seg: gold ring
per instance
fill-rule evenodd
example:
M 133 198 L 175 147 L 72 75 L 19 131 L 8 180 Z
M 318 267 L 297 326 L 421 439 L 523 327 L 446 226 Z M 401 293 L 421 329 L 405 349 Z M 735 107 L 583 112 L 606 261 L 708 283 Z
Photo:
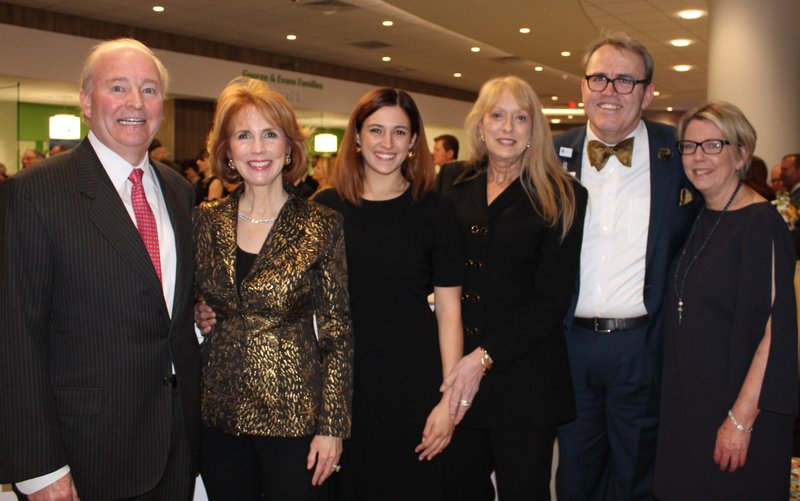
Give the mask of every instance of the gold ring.
M 460 399 L 460 405 L 467 407 L 471 405 L 471 403 L 470 401 L 466 399 L 462 399 L 461 401 Z

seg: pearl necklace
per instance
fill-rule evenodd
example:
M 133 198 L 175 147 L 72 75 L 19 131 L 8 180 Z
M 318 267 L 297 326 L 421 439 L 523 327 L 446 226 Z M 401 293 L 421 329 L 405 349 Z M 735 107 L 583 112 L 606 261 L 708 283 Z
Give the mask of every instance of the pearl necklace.
M 278 216 L 272 218 L 266 219 L 258 219 L 252 218 L 240 212 L 238 214 L 239 219 L 255 224 L 268 224 L 274 222 Z
M 736 188 L 713 225 L 705 239 L 696 253 L 691 258 L 683 275 L 679 281 L 679 273 L 681 265 L 690 245 L 702 214 L 705 209 L 705 206 L 701 208 L 694 222 L 683 248 L 677 263 L 674 275 L 674 287 L 678 303 L 677 302 L 678 325 L 680 325 L 682 320 L 685 304 L 683 300 L 684 296 L 686 280 L 690 271 L 698 258 L 710 240 L 720 223 L 722 218 L 729 208 L 741 187 L 742 183 L 740 180 Z

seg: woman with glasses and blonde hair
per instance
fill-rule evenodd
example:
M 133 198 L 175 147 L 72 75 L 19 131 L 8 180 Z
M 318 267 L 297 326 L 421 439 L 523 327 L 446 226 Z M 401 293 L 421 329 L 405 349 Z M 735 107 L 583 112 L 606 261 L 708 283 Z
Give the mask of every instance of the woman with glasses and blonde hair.
M 588 192 L 562 169 L 552 146 L 551 132 L 534 90 L 527 83 L 513 75 L 490 80 L 484 84 L 465 124 L 471 147 L 471 161 L 445 165 L 439 175 L 438 190 L 453 202 L 460 225 L 465 250 L 462 313 L 465 335 L 464 356 L 442 386 L 452 391 L 451 409 L 461 421 L 456 431 L 446 459 L 448 500 L 494 500 L 495 493 L 489 476 L 495 470 L 499 499 L 548 499 L 553 446 L 558 424 L 574 418 L 575 406 L 564 335 L 563 322 L 575 290 Z
M 792 447 L 793 421 L 798 399 L 797 322 L 793 284 L 796 251 L 785 223 L 773 206 L 744 182 L 756 144 L 756 132 L 740 109 L 729 103 L 717 101 L 703 104 L 685 114 L 679 122 L 677 149 L 682 155 L 685 174 L 704 197 L 705 206 L 698 215 L 684 245 L 672 264 L 665 306 L 665 329 L 663 379 L 654 493 L 661 500 L 786 500 Z

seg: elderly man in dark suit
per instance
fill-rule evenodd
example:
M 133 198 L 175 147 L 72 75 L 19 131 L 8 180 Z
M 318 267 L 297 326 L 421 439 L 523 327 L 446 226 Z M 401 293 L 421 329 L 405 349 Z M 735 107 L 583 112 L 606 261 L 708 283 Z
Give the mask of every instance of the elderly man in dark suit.
M 558 501 L 651 499 L 652 473 L 655 456 L 662 346 L 661 308 L 670 261 L 679 248 L 696 213 L 699 198 L 684 175 L 672 127 L 642 120 L 642 112 L 653 98 L 653 61 L 646 48 L 621 32 L 601 38 L 591 45 L 584 59 L 585 78 L 581 88 L 589 125 L 569 131 L 555 139 L 556 151 L 566 168 L 577 175 L 590 194 L 584 230 L 579 289 L 575 302 L 575 314 L 567 319 L 567 342 L 577 407 L 577 419 L 559 428 L 560 460 L 557 478 Z
M 190 221 L 194 193 L 186 181 L 168 167 L 148 161 L 147 150 L 161 123 L 169 75 L 150 49 L 130 38 L 101 43 L 92 50 L 82 71 L 80 103 L 91 131 L 80 145 L 2 183 L 0 200 L 0 394 L 7 405 L 0 407 L 0 482 L 16 482 L 17 489 L 33 500 L 108 500 L 113 499 L 190 500 L 196 471 L 199 424 L 199 351 L 191 320 L 193 268 Z

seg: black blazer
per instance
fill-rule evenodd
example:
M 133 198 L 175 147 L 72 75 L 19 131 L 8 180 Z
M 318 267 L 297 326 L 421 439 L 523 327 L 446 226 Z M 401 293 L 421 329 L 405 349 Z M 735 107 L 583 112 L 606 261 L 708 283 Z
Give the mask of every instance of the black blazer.
M 560 226 L 550 227 L 534 210 L 518 179 L 513 183 L 487 207 L 486 165 L 457 162 L 443 166 L 438 179 L 438 190 L 452 201 L 461 226 L 465 259 L 465 281 L 462 298 L 462 314 L 465 334 L 464 349 L 467 354 L 482 345 L 494 360 L 494 369 L 482 380 L 480 389 L 464 421 L 465 425 L 486 428 L 556 424 L 575 418 L 575 404 L 564 335 L 563 320 L 571 300 L 578 271 L 587 193 L 577 182 L 573 182 L 577 203 L 575 222 L 562 242 Z
M 646 252 L 645 277 L 643 299 L 650 321 L 647 330 L 647 345 L 656 376 L 660 380 L 663 346 L 663 334 L 662 309 L 668 269 L 672 259 L 683 244 L 687 233 L 702 203 L 702 197 L 694 188 L 684 174 L 681 157 L 675 148 L 675 129 L 668 125 L 644 120 L 649 141 L 651 190 L 650 197 L 650 214 Z M 554 138 L 556 152 L 566 168 L 580 178 L 584 144 L 586 135 L 586 125 L 570 130 Z M 568 332 L 572 325 L 571 314 L 566 320 Z M 577 292 L 570 311 L 574 312 L 577 301 Z
M 177 255 L 176 285 L 172 319 L 168 314 L 160 283 L 135 226 L 87 139 L 76 148 L 12 177 L 0 187 L 0 391 L 0 482 L 14 482 L 41 476 L 69 464 L 80 497 L 100 499 L 128 498 L 153 489 L 165 470 L 171 437 L 173 389 L 164 383 L 175 367 L 186 429 L 195 461 L 199 428 L 199 351 L 192 323 L 193 260 L 190 215 L 194 197 L 190 185 L 171 169 L 155 164 L 175 235 Z

